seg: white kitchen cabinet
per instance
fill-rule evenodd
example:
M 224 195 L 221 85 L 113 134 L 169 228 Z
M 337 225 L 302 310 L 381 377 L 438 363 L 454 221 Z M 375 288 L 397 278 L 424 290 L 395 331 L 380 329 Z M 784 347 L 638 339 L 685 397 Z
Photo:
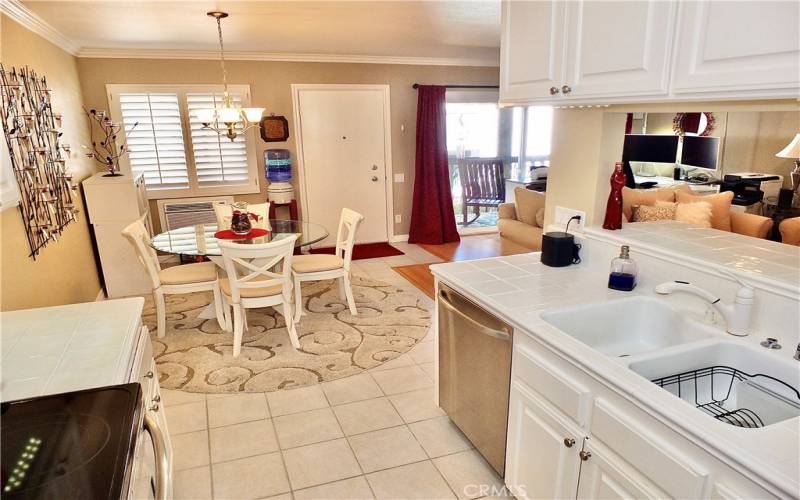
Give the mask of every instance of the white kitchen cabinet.
M 717 1 L 701 0 L 681 3 L 678 26 L 678 36 L 673 87 L 675 94 L 703 92 L 708 93 L 732 93 L 738 96 L 777 96 L 798 97 L 800 82 L 800 37 L 796 26 L 800 18 L 800 1 Z
M 659 489 L 626 462 L 600 443 L 595 442 L 591 439 L 586 439 L 581 454 L 582 463 L 580 471 L 580 478 L 577 490 L 577 499 L 602 499 L 606 500 L 635 498 L 640 499 L 648 498 L 655 499 L 669 498 L 668 494 Z
M 558 0 L 533 2 L 521 1 L 503 1 L 502 6 L 502 27 L 500 85 L 500 100 L 539 100 L 551 98 L 551 93 L 559 93 L 563 78 L 563 67 L 566 3 Z
M 668 93 L 670 56 L 678 3 L 656 0 L 636 1 L 571 2 L 567 4 L 567 16 L 565 74 L 560 94 L 565 98 L 581 98 L 593 96 L 646 95 L 664 95 Z
M 545 103 L 559 105 L 623 103 L 699 99 L 710 100 L 741 98 L 796 98 L 800 90 L 800 39 L 796 25 L 800 15 L 800 1 L 716 1 L 668 2 L 656 0 L 619 1 L 530 2 L 519 0 L 504 0 L 502 8 L 500 103 L 505 104 Z
M 513 382 L 510 394 L 508 443 L 505 480 L 511 491 L 518 498 L 541 499 L 574 498 L 580 467 L 580 461 L 578 457 L 582 439 L 582 433 L 578 427 L 560 414 L 558 410 L 536 395 L 522 383 Z

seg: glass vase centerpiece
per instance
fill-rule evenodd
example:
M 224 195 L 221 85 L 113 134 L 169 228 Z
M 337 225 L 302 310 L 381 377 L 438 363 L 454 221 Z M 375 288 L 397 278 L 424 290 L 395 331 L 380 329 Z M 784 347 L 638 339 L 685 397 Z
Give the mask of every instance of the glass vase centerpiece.
M 237 235 L 247 235 L 252 230 L 251 215 L 248 210 L 248 206 L 247 202 L 236 202 L 231 205 L 232 210 L 231 219 L 231 231 Z

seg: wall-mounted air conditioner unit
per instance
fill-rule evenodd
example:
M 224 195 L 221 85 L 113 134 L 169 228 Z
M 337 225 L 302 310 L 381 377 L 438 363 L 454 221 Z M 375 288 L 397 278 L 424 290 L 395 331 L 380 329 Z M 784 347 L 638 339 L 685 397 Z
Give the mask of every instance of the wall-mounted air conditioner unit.
M 217 196 L 212 198 L 187 198 L 158 200 L 157 203 L 161 227 L 162 232 L 183 227 L 201 224 L 216 224 L 216 218 L 213 206 L 216 204 L 229 204 L 233 203 L 233 196 Z

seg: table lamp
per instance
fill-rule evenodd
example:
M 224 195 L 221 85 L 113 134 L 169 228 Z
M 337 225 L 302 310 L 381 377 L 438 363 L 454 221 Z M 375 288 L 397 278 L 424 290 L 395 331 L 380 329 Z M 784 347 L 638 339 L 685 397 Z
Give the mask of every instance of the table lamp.
M 800 133 L 798 133 L 786 147 L 775 155 L 776 157 L 787 158 L 791 158 L 795 160 L 795 166 L 791 173 L 792 185 L 792 190 L 795 196 L 800 185 Z

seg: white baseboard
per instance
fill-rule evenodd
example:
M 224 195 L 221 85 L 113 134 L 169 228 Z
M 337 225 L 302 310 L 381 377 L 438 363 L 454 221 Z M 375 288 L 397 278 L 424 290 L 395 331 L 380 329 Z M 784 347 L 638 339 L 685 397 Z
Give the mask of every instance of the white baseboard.
M 408 233 L 403 235 L 394 235 L 390 238 L 390 242 L 404 242 L 408 241 L 409 237 Z

